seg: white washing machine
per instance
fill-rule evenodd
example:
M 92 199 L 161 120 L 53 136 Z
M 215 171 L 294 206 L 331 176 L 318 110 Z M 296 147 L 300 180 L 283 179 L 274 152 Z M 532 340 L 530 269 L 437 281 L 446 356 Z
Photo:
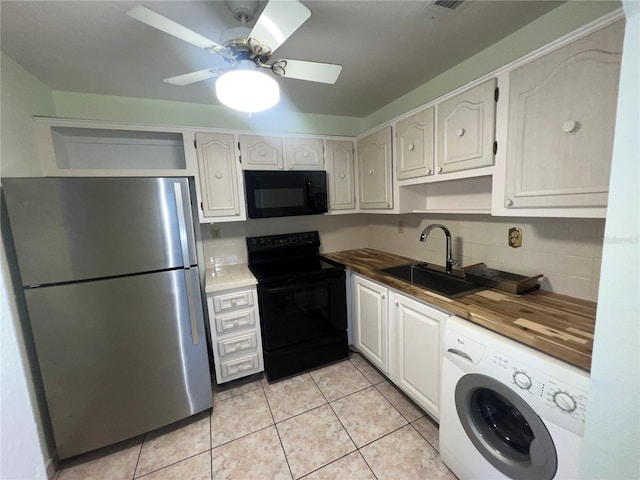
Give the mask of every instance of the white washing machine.
M 500 479 L 537 480 L 578 478 L 580 458 L 590 377 L 588 373 L 460 318 L 452 316 L 447 322 L 444 335 L 440 427 L 440 452 L 442 460 L 461 479 Z

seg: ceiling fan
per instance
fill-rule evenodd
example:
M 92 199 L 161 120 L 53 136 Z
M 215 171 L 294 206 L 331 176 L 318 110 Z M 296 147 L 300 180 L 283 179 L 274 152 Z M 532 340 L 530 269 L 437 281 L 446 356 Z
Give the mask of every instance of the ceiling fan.
M 236 90 L 241 89 L 244 101 L 252 94 L 263 100 L 269 89 L 276 89 L 279 98 L 279 87 L 272 77 L 268 77 L 260 71 L 265 69 L 280 77 L 304 80 L 329 84 L 335 83 L 342 69 L 341 65 L 290 59 L 271 59 L 272 55 L 311 15 L 310 9 L 297 0 L 270 0 L 252 28 L 245 25 L 253 19 L 258 8 L 258 0 L 224 0 L 228 7 L 237 19 L 242 23 L 241 27 L 230 28 L 221 35 L 221 43 L 215 42 L 143 6 L 138 6 L 126 12 L 130 17 L 196 46 L 221 56 L 225 64 L 222 68 L 211 68 L 188 73 L 164 79 L 166 83 L 182 86 L 217 77 L 216 90 L 218 97 L 223 103 L 228 104 L 221 97 L 222 83 L 230 84 Z M 242 72 L 246 73 L 251 72 L 254 78 L 265 82 L 265 86 L 257 87 L 255 83 L 250 83 L 241 88 L 237 78 L 223 82 L 224 76 L 229 77 L 231 72 Z M 252 112 L 261 111 L 254 107 L 244 109 L 229 105 L 239 110 Z

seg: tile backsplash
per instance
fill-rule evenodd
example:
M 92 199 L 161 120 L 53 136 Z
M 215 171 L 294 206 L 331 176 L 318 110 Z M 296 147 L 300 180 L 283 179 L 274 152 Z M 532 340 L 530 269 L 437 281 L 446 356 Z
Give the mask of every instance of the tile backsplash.
M 321 251 L 326 252 L 368 247 L 444 266 L 445 252 L 445 236 L 440 229 L 433 230 L 425 243 L 419 241 L 420 234 L 427 224 L 442 223 L 451 231 L 453 256 L 462 266 L 482 262 L 493 268 L 523 275 L 544 274 L 541 288 L 596 302 L 599 283 L 605 220 L 601 219 L 527 218 L 493 217 L 489 215 L 426 215 L 422 214 L 384 215 L 321 215 L 249 220 L 245 222 L 215 224 L 221 238 L 213 238 L 213 226 L 206 224 L 201 225 L 205 256 L 209 265 L 247 263 L 246 236 L 252 236 L 318 230 L 321 238 Z M 512 226 L 522 230 L 522 247 L 516 248 L 508 247 L 508 231 Z
M 444 266 L 445 256 L 445 236 L 441 229 L 432 230 L 425 244 L 419 241 L 420 234 L 425 227 L 433 222 L 443 224 L 450 230 L 452 238 L 452 255 L 462 266 L 483 262 L 489 267 L 526 276 L 544 274 L 540 288 L 596 302 L 599 283 L 605 220 L 601 219 L 529 218 L 494 217 L 487 215 L 427 215 L 410 214 L 394 216 L 369 215 L 367 229 L 367 246 Z M 517 248 L 508 247 L 508 229 L 517 226 L 522 232 L 522 246 Z
M 244 222 L 214 224 L 220 230 L 220 238 L 214 238 L 213 226 L 208 224 L 201 224 L 204 253 L 209 265 L 220 265 L 242 263 L 247 263 L 246 237 L 309 231 L 315 230 L 319 231 L 321 244 L 320 252 L 327 252 L 361 248 L 366 245 L 367 215 L 313 215 L 309 216 L 288 217 L 261 219 L 251 219 Z

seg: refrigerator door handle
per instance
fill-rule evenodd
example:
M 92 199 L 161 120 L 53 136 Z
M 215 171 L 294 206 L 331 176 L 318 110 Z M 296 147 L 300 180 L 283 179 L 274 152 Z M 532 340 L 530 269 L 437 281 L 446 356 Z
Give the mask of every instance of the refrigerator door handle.
M 188 267 L 191 265 L 189 251 L 189 242 L 185 211 L 183 198 L 181 184 L 176 182 L 174 185 L 174 192 L 178 218 L 178 222 L 180 241 L 183 260 L 183 266 Z
M 198 310 L 196 308 L 195 299 L 194 284 L 197 285 L 199 281 L 197 269 L 185 269 L 185 276 L 186 290 L 188 305 L 192 339 L 193 345 L 199 345 L 198 322 Z

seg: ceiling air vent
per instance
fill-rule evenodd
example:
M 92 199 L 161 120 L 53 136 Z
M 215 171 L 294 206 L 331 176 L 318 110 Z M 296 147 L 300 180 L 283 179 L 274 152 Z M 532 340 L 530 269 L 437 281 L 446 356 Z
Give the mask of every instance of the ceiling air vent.
M 463 0 L 437 0 L 432 4 L 435 6 L 450 9 L 450 10 L 454 10 L 460 6 L 463 2 Z
M 423 16 L 432 21 L 436 21 L 443 17 L 448 16 L 459 11 L 464 4 L 469 3 L 462 0 L 428 0 L 422 4 L 417 13 L 417 15 Z

